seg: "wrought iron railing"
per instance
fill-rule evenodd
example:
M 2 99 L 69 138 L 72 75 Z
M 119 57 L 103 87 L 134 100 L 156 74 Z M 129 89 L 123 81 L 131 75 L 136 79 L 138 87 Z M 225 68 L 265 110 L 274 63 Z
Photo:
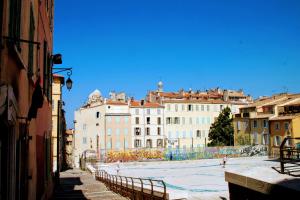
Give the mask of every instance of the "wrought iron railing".
M 287 174 L 294 176 L 300 176 L 300 142 L 300 137 L 294 138 L 290 137 L 286 137 L 283 141 L 280 146 L 280 173 Z M 299 141 L 299 142 L 295 142 L 298 141 Z
M 96 180 L 103 182 L 108 188 L 117 193 L 125 197 L 136 200 L 142 199 L 145 200 L 151 199 L 152 200 L 165 200 L 169 199 L 169 197 L 166 191 L 166 185 L 163 180 L 157 180 L 142 178 L 138 178 L 122 176 L 109 174 L 106 171 L 102 170 L 98 170 L 95 174 Z

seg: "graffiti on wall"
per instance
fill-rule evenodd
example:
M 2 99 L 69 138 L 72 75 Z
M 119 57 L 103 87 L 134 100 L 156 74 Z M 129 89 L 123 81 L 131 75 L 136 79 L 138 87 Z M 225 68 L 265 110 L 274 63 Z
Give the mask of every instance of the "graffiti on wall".
M 221 158 L 225 156 L 223 155 L 228 155 L 230 157 L 236 157 L 259 156 L 267 156 L 267 147 L 263 145 L 258 145 L 254 146 L 240 146 L 218 147 L 203 147 L 191 149 L 164 149 L 166 150 L 161 149 L 157 150 L 151 149 L 141 149 L 121 151 L 113 151 L 107 152 L 105 162 L 115 162 L 119 160 L 125 162 L 134 161 L 157 160 L 191 160 L 202 159 Z

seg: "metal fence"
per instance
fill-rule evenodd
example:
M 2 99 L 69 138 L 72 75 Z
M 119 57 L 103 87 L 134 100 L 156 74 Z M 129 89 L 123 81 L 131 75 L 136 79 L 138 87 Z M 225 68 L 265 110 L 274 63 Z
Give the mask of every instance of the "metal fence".
M 122 176 L 109 174 L 105 171 L 104 170 L 100 170 L 95 173 L 96 180 L 103 182 L 103 183 L 113 191 L 120 194 L 125 197 L 127 197 L 134 200 L 141 200 L 139 199 L 148 200 L 165 200 L 169 199 L 169 196 L 166 191 L 166 185 L 164 181 L 162 180 L 157 180 L 141 178 L 138 178 Z

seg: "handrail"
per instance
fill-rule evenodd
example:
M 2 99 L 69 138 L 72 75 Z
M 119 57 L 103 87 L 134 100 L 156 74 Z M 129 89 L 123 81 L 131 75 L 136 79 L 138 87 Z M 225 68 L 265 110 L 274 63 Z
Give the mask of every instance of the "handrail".
M 292 145 L 293 146 L 287 146 L 286 144 L 288 140 L 300 140 L 300 137 L 297 137 L 293 138 L 288 136 L 287 138 L 286 136 L 280 146 L 280 173 L 285 173 L 285 169 L 284 165 L 287 163 L 295 164 L 295 163 L 300 163 L 300 150 L 299 146 L 296 147 Z M 297 144 L 299 144 L 298 142 Z M 298 165 L 300 164 L 297 164 Z
M 110 174 L 103 170 L 99 170 L 96 174 L 96 179 L 103 182 L 104 183 L 112 190 L 122 195 L 127 197 L 131 197 L 133 199 L 164 199 L 162 200 L 168 199 L 168 197 L 166 191 L 166 185 L 164 181 L 162 180 L 158 180 L 143 178 L 128 177 L 126 176 L 114 175 Z M 129 179 L 130 181 L 132 183 L 129 183 Z

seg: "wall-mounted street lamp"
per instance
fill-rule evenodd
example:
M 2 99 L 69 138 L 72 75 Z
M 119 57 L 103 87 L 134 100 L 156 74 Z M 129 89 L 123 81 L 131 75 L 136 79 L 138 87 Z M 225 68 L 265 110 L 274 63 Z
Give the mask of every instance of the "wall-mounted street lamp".
M 55 74 L 61 73 L 62 72 L 67 71 L 68 79 L 66 81 L 66 86 L 69 91 L 72 87 L 73 82 L 70 78 L 70 77 L 72 74 L 72 68 L 52 68 L 52 75 Z M 62 64 L 62 55 L 60 54 L 56 54 L 51 56 L 52 64 Z

